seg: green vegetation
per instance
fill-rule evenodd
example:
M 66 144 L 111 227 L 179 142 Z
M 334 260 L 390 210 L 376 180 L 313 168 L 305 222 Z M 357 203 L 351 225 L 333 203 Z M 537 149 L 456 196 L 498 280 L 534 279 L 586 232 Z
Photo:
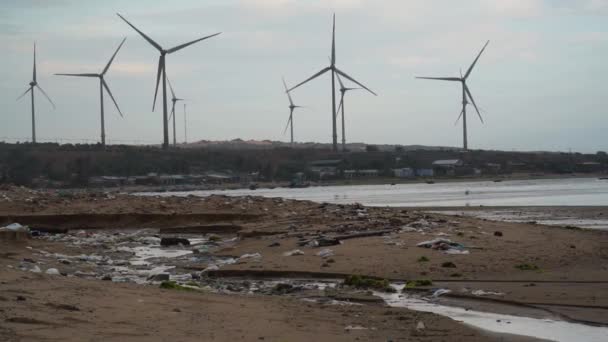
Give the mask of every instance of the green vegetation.
M 396 290 L 392 287 L 387 279 L 375 279 L 363 276 L 355 275 L 351 275 L 345 279 L 343 284 L 354 287 L 364 289 L 373 289 L 385 292 L 396 292 Z
M 524 263 L 522 264 L 516 265 L 515 268 L 524 271 L 537 271 L 541 269 L 537 266 L 538 265 L 532 264 Z
M 405 287 L 403 288 L 406 289 L 410 289 L 419 287 L 423 287 L 432 286 L 433 284 L 432 280 L 424 279 L 422 280 L 412 280 L 407 282 Z
M 419 262 L 426 262 L 430 261 L 429 258 L 426 257 L 426 256 L 422 256 L 416 260 Z
M 187 284 L 188 286 L 181 285 L 177 283 L 174 281 L 164 281 L 160 284 L 160 288 L 165 289 L 175 290 L 188 291 L 196 291 L 195 289 L 191 288 L 191 286 L 198 287 L 198 284 L 193 285 Z

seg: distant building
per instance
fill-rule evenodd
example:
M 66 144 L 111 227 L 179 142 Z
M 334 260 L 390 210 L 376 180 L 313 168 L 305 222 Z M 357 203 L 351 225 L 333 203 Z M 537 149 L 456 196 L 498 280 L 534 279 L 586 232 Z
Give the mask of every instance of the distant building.
M 582 162 L 576 164 L 576 171 L 579 172 L 589 173 L 592 172 L 600 172 L 604 170 L 605 170 L 605 168 L 603 164 L 596 162 Z
M 416 169 L 416 176 L 421 177 L 433 177 L 434 175 L 434 169 L 422 168 L 420 169 Z
M 444 175 L 453 176 L 457 174 L 456 170 L 463 167 L 464 163 L 459 159 L 451 159 L 449 160 L 438 160 L 433 162 L 432 164 L 435 174 L 440 175 Z
M 411 178 L 415 177 L 415 171 L 411 168 L 401 168 L 399 169 L 393 169 L 393 171 L 394 177 L 401 178 Z
M 343 160 L 318 160 L 309 163 L 309 171 L 319 176 L 321 179 L 329 177 L 335 177 L 338 173 L 338 169 Z

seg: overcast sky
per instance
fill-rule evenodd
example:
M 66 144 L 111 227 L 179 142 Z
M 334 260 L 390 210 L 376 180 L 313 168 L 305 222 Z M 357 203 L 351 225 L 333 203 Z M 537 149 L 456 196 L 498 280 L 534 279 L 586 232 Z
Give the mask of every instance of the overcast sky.
M 100 72 L 124 36 L 128 39 L 105 77 L 125 116 L 121 119 L 106 95 L 106 131 L 109 142 L 122 140 L 157 143 L 162 141 L 162 110 L 152 111 L 158 52 L 115 15 L 117 11 L 166 48 L 221 31 L 219 36 L 181 50 L 167 57 L 167 70 L 178 96 L 188 99 L 189 140 L 262 139 L 289 140 L 283 132 L 288 116 L 288 104 L 281 81 L 282 74 L 292 86 L 327 66 L 331 43 L 331 13 L 337 14 L 337 66 L 378 93 L 378 98 L 362 91 L 347 94 L 347 140 L 352 142 L 462 146 L 462 126 L 453 124 L 460 113 L 461 89 L 457 83 L 414 80 L 415 76 L 458 76 L 460 68 L 466 70 L 486 40 L 492 40 L 467 83 L 486 120 L 483 126 L 469 107 L 469 144 L 471 148 L 514 150 L 568 150 L 590 152 L 608 149 L 608 85 L 608 0 L 205 0 L 154 1 L 82 0 L 1 0 L 0 5 L 0 42 L 2 49 L 0 137 L 31 139 L 30 98 L 15 101 L 31 80 L 33 41 L 38 43 L 38 82 L 58 105 L 55 111 L 40 94 L 36 97 L 38 140 L 61 138 L 99 140 L 100 131 L 98 82 L 94 79 L 58 77 L 52 73 Z M 308 108 L 295 113 L 295 140 L 331 142 L 331 114 L 330 77 L 325 75 L 293 92 L 295 102 Z M 183 106 L 178 107 L 178 141 L 183 141 Z

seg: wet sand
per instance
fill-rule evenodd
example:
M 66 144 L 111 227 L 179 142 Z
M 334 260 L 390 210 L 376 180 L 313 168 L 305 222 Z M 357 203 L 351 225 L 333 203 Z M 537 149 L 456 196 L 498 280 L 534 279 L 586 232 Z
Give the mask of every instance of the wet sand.
M 8 187 L 0 195 L 0 214 L 5 222 L 18 222 L 21 217 L 43 227 L 75 228 L 69 216 L 53 220 L 56 215 L 72 215 L 82 228 L 115 229 L 107 215 L 121 214 L 136 217 L 130 221 L 119 217 L 117 223 L 124 228 L 173 228 L 176 236 L 184 226 L 208 228 L 222 224 L 237 226 L 239 231 L 225 234 L 226 238 L 240 236 L 236 243 L 212 250 L 211 255 L 237 257 L 250 253 L 259 253 L 262 258 L 244 259 L 208 274 L 216 279 L 231 275 L 288 277 L 295 276 L 340 277 L 355 274 L 398 280 L 432 279 L 434 288 L 443 287 L 473 298 L 475 289 L 504 293 L 488 297 L 515 305 L 545 308 L 566 320 L 608 324 L 608 232 L 550 227 L 536 224 L 495 222 L 473 218 L 430 214 L 410 209 L 367 208 L 357 205 L 334 205 L 300 201 L 251 197 L 237 198 L 214 196 L 204 199 L 193 197 L 139 197 L 116 194 L 86 193 L 65 195 L 57 192 L 42 193 Z M 312 303 L 281 297 L 183 293 L 146 286 L 82 279 L 72 274 L 68 277 L 40 275 L 14 269 L 0 273 L 2 304 L 0 334 L 10 340 L 35 340 L 42 335 L 58 340 L 65 337 L 72 340 L 160 340 L 171 338 L 178 340 L 255 340 L 262 336 L 267 340 L 352 340 L 356 337 L 365 340 L 494 340 L 501 336 L 484 333 L 443 317 L 400 309 L 388 309 L 380 304 L 354 308 Z M 0 267 L 16 266 L 25 258 L 41 258 L 27 248 L 71 255 L 103 253 L 109 246 L 69 246 L 59 241 L 34 239 L 22 244 L 1 242 Z M 438 237 L 448 238 L 463 245 L 470 254 L 452 255 L 439 250 L 416 247 L 417 243 Z M 346 239 L 339 245 L 324 247 L 301 246 L 303 240 L 375 231 L 389 231 L 384 235 Z M 205 269 L 209 264 L 184 261 L 177 268 L 194 272 Z M 76 305 L 80 311 L 66 313 L 47 303 Z M 44 259 L 44 266 L 71 272 L 70 267 Z M 332 262 L 317 255 L 324 248 L 333 250 Z M 345 333 L 348 324 L 376 328 Z M 416 331 L 417 320 L 422 320 L 429 329 Z M 283 253 L 300 249 L 305 255 L 287 256 Z M 536 270 L 520 270 L 517 265 L 533 265 Z M 387 314 L 387 310 L 398 310 L 400 314 Z M 26 301 L 18 301 L 16 296 L 26 297 Z M 444 267 L 449 261 L 454 267 Z

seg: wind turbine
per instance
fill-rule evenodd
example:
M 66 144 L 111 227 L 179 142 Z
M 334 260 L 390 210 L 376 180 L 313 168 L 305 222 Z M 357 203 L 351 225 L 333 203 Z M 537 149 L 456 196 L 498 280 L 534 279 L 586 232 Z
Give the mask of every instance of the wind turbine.
M 364 89 L 377 96 L 377 94 L 336 67 L 335 29 L 335 13 L 333 16 L 332 46 L 330 66 L 323 69 L 309 78 L 288 90 L 289 92 L 314 79 L 324 74 L 329 71 L 331 71 L 332 87 L 332 126 L 333 148 L 334 152 L 338 150 L 336 117 L 337 119 L 336 110 L 336 101 L 335 76 L 336 74 L 340 75 L 362 87 Z
M 115 105 L 117 110 L 121 117 L 124 117 L 104 78 L 105 75 L 109 69 L 114 59 L 124 43 L 127 38 L 124 38 L 108 62 L 100 74 L 89 73 L 73 74 L 62 73 L 54 74 L 61 76 L 84 77 L 94 77 L 99 78 L 100 99 L 101 127 L 101 143 L 104 148 L 106 144 L 105 139 L 105 126 L 104 103 L 104 87 L 105 89 Z
M 345 96 L 348 91 L 357 90 L 363 88 L 351 88 L 345 87 L 339 75 L 337 75 L 337 78 L 340 85 L 341 98 L 340 103 L 338 107 L 337 113 L 339 114 L 341 108 L 342 126 L 342 147 L 344 153 L 346 150 L 345 127 L 345 117 L 344 100 Z
M 124 17 L 117 13 L 117 15 L 137 32 L 149 43 L 159 51 L 160 55 L 159 59 L 156 83 L 153 105 L 153 110 L 154 112 L 160 79 L 162 73 L 163 87 L 163 95 L 162 93 L 163 101 L 163 148 L 165 149 L 169 147 L 167 105 L 166 82 L 166 68 L 165 59 L 167 54 L 171 54 L 191 45 L 206 39 L 219 35 L 221 32 L 217 33 L 201 38 L 179 45 L 169 49 L 164 49 L 157 43 L 138 29 L 128 21 Z
M 294 110 L 297 108 L 302 108 L 302 106 L 300 106 L 294 105 L 292 98 L 287 86 L 284 78 L 283 77 L 283 82 L 290 105 L 289 104 L 290 113 L 288 121 L 283 134 L 287 131 L 287 128 L 291 127 L 291 144 L 293 147 L 294 141 L 293 117 Z
M 172 87 L 171 83 L 167 77 L 167 81 L 169 85 L 172 97 L 171 99 L 172 103 L 172 107 L 171 114 L 169 118 L 169 120 L 173 119 L 173 144 L 175 147 L 177 143 L 176 136 L 176 121 L 175 106 L 177 102 L 186 100 L 179 98 L 177 98 Z
M 36 59 L 36 46 L 34 43 L 33 64 L 33 76 L 32 80 L 29 84 L 29 88 L 20 96 L 17 99 L 17 101 L 23 97 L 29 92 L 31 93 L 31 103 L 32 125 L 32 143 L 35 144 L 36 142 L 35 116 L 35 104 L 34 87 L 38 88 L 42 94 L 46 97 L 55 110 L 55 105 L 45 91 L 41 88 L 37 82 Z
M 484 123 L 483 119 L 478 108 L 466 83 L 467 80 L 474 68 L 477 62 L 489 43 L 490 41 L 488 40 L 479 53 L 463 77 L 462 72 L 460 77 L 415 77 L 418 79 L 427 79 L 432 80 L 451 81 L 460 82 L 462 85 L 462 109 L 460 114 L 456 122 L 457 123 L 462 116 L 463 122 L 463 142 L 464 150 L 468 149 L 467 127 L 467 123 L 466 108 L 469 99 L 473 105 L 476 111 L 481 122 Z

